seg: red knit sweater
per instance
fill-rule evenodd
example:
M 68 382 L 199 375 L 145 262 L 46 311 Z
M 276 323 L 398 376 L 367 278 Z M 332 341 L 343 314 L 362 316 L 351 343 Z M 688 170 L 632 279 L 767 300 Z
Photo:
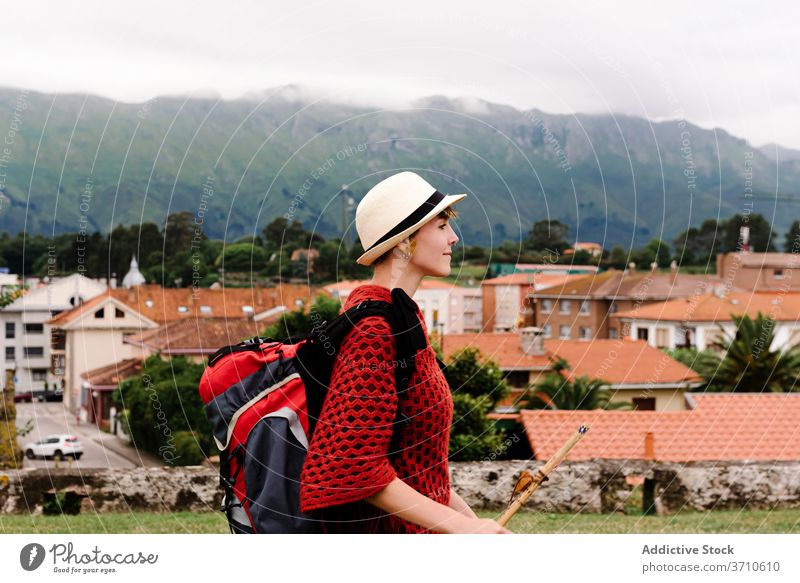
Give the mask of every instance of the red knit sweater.
M 300 497 L 301 510 L 321 519 L 326 532 L 351 533 L 427 533 L 426 529 L 393 515 L 389 515 L 362 499 L 379 492 L 397 476 L 423 495 L 447 506 L 450 500 L 450 484 L 448 468 L 449 436 L 453 413 L 453 404 L 449 386 L 436 361 L 435 350 L 429 345 L 417 354 L 417 366 L 408 390 L 399 400 L 401 411 L 411 420 L 398 427 L 399 454 L 388 456 L 398 404 L 395 383 L 395 371 L 391 364 L 395 357 L 395 346 L 389 323 L 381 317 L 368 317 L 360 321 L 344 338 L 332 375 L 328 393 L 311 441 L 301 476 Z M 366 283 L 354 289 L 343 306 L 344 310 L 365 299 L 378 299 L 392 302 L 390 289 Z M 427 338 L 427 331 L 422 314 L 417 307 L 417 314 Z

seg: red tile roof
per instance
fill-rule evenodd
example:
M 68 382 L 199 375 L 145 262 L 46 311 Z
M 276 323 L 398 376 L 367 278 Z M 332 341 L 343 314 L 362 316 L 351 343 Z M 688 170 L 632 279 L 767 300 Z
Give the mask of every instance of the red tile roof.
M 547 355 L 527 355 L 520 349 L 520 334 L 512 332 L 506 333 L 477 333 L 445 334 L 442 343 L 442 349 L 446 360 L 459 350 L 466 347 L 477 348 L 480 352 L 482 357 L 494 360 L 501 369 L 548 369 L 550 365 L 550 360 Z
M 140 374 L 143 362 L 140 358 L 127 359 L 82 373 L 81 377 L 90 383 L 94 388 L 98 389 L 116 387 L 119 383 L 128 378 Z
M 151 320 L 159 324 L 193 316 L 205 317 L 243 318 L 280 305 L 285 305 L 290 310 L 295 309 L 295 301 L 299 299 L 309 303 L 318 291 L 301 284 L 282 284 L 276 287 L 201 289 L 187 288 L 163 288 L 158 285 L 147 285 L 137 286 L 129 289 L 123 288 L 110 289 L 79 306 L 59 314 L 47 323 L 55 327 L 63 326 L 73 321 L 89 311 L 110 296 L 124 303 Z M 248 306 L 252 311 L 244 311 Z M 185 312 L 178 309 L 186 308 Z
M 483 358 L 494 360 L 502 370 L 548 370 L 555 359 L 564 358 L 571 365 L 571 370 L 563 372 L 570 380 L 577 376 L 587 376 L 603 379 L 614 385 L 648 384 L 653 386 L 664 385 L 676 385 L 701 382 L 701 377 L 695 372 L 642 340 L 622 340 L 596 339 L 589 341 L 548 339 L 544 341 L 544 355 L 527 355 L 522 351 L 519 332 L 503 333 L 479 333 L 445 334 L 442 348 L 446 360 L 457 351 L 466 347 L 478 348 Z
M 243 339 L 258 335 L 270 322 L 257 322 L 241 318 L 188 318 L 170 322 L 156 328 L 125 338 L 126 343 L 142 346 L 154 351 L 159 351 L 165 354 L 186 354 L 199 355 L 212 354 L 221 347 L 237 343 Z
M 663 384 L 670 385 L 689 383 L 698 383 L 703 380 L 696 372 L 670 357 L 662 351 L 651 346 L 645 340 L 594 339 L 590 341 L 547 339 L 545 343 L 545 350 L 554 358 L 564 358 L 571 366 L 571 371 L 564 371 L 565 376 L 572 381 L 577 375 L 603 379 L 614 385 L 647 384 L 655 386 Z
M 775 321 L 796 321 L 800 312 L 800 293 L 796 292 L 777 293 L 773 292 L 751 292 L 731 291 L 723 297 L 710 293 L 679 299 L 640 306 L 636 309 L 619 312 L 613 315 L 619 318 L 631 318 L 648 320 L 669 321 L 722 322 L 730 320 L 732 315 L 740 315 L 747 314 L 754 318 L 760 312 L 765 315 L 770 315 Z
M 699 394 L 687 396 L 687 401 L 694 400 L 695 409 L 683 411 L 545 411 L 523 410 L 519 415 L 537 460 L 548 459 L 582 423 L 589 423 L 590 431 L 571 451 L 568 460 L 584 460 L 597 458 L 616 459 L 645 459 L 645 440 L 648 433 L 652 434 L 654 459 L 673 462 L 736 460 L 800 460 L 800 442 L 797 438 L 797 420 L 800 416 L 800 394 Z
M 666 300 L 685 297 L 710 290 L 713 285 L 723 283 L 715 275 L 679 274 L 644 272 L 626 272 L 612 269 L 598 274 L 586 275 L 580 279 L 535 292 L 536 297 L 567 298 L 571 297 L 619 299 L 628 298 L 641 301 Z

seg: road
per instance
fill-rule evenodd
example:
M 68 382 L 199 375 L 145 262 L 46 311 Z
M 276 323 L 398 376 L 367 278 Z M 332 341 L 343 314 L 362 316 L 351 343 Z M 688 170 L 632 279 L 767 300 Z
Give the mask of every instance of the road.
M 33 419 L 33 430 L 25 436 L 18 436 L 18 444 L 22 449 L 27 442 L 36 441 L 49 434 L 72 434 L 77 436 L 83 444 L 84 452 L 80 460 L 69 459 L 64 461 L 37 459 L 33 460 L 25 459 L 23 468 L 39 467 L 46 468 L 65 467 L 88 468 L 128 468 L 139 467 L 143 464 L 136 464 L 94 440 L 95 435 L 105 439 L 118 439 L 112 436 L 101 434 L 94 426 L 76 423 L 75 417 L 69 414 L 60 402 L 33 403 L 17 403 L 17 428 L 24 428 L 29 419 Z

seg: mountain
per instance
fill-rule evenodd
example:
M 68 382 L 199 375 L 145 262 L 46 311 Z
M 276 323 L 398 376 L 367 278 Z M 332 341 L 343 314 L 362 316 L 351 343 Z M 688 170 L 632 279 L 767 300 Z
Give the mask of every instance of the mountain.
M 398 169 L 416 169 L 443 192 L 471 194 L 458 205 L 460 237 L 466 244 L 494 245 L 524 235 L 535 221 L 550 217 L 570 224 L 572 239 L 639 247 L 655 236 L 671 242 L 676 234 L 709 218 L 726 218 L 735 213 L 760 212 L 783 232 L 800 213 L 790 195 L 800 187 L 800 160 L 782 157 L 780 162 L 721 129 L 709 130 L 675 121 L 658 122 L 622 115 L 551 115 L 535 109 L 526 111 L 477 99 L 425 98 L 404 109 L 384 109 L 317 101 L 293 86 L 260 92 L 239 100 L 221 101 L 214 98 L 161 97 L 142 104 L 123 103 L 91 95 L 55 95 L 0 88 L 0 134 L 11 141 L 0 154 L 0 228 L 14 233 L 25 228 L 30 233 L 74 232 L 82 228 L 107 232 L 115 225 L 164 220 L 168 213 L 185 210 L 195 213 L 209 237 L 231 240 L 259 231 L 270 221 L 287 213 L 324 237 L 340 236 L 342 220 L 341 188 L 345 183 L 358 201 L 375 182 Z M 754 197 L 745 189 L 751 178 Z

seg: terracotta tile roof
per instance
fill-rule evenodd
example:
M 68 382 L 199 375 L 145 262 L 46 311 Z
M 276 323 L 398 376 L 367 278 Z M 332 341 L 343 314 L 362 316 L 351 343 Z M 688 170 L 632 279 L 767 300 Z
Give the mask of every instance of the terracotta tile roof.
M 670 357 L 660 350 L 651 346 L 644 340 L 595 339 L 590 341 L 549 339 L 544 342 L 546 352 L 554 358 L 563 357 L 571 366 L 571 371 L 564 371 L 565 377 L 571 380 L 577 376 L 586 376 L 607 380 L 613 385 L 677 385 L 687 383 L 698 383 L 703 380 L 696 372 Z
M 597 339 L 589 341 L 548 339 L 544 341 L 544 355 L 526 355 L 520 347 L 520 334 L 513 332 L 501 333 L 476 333 L 448 334 L 444 335 L 443 352 L 446 360 L 463 347 L 476 347 L 484 358 L 493 359 L 502 370 L 549 370 L 553 362 L 560 357 L 570 362 L 571 370 L 563 372 L 567 379 L 585 375 L 595 378 L 601 378 L 613 385 L 637 385 L 645 384 L 656 387 L 660 385 L 672 386 L 690 383 L 698 383 L 703 380 L 697 373 L 642 340 L 621 340 Z
M 774 292 L 752 292 L 731 291 L 723 298 L 712 293 L 708 293 L 686 298 L 640 306 L 636 309 L 619 312 L 613 315 L 619 318 L 629 318 L 666 321 L 690 321 L 700 322 L 729 321 L 732 315 L 740 315 L 747 314 L 754 318 L 759 311 L 765 315 L 769 315 L 776 321 L 797 321 L 800 310 L 800 292 L 788 292 L 781 294 Z
M 550 368 L 550 359 L 545 355 L 525 355 L 520 348 L 520 335 L 512 332 L 506 333 L 474 333 L 448 334 L 444 335 L 442 350 L 447 361 L 456 351 L 466 347 L 477 348 L 480 352 L 482 357 L 494 360 L 500 368 L 505 370 L 514 369 L 533 369 Z
M 243 318 L 283 304 L 289 309 L 295 309 L 295 301 L 299 299 L 307 303 L 317 294 L 314 289 L 302 284 L 283 284 L 276 287 L 201 289 L 185 288 L 164 288 L 153 284 L 133 287 L 129 289 L 121 288 L 111 289 L 70 310 L 61 313 L 48 322 L 53 326 L 62 326 L 74 320 L 110 296 L 124 303 L 154 322 L 161 323 L 187 318 L 192 316 L 206 317 Z M 243 311 L 249 307 L 250 311 Z
M 119 383 L 128 378 L 140 374 L 143 361 L 139 358 L 127 359 L 82 373 L 81 377 L 90 383 L 95 388 L 112 387 L 116 387 Z
M 125 338 L 126 343 L 142 346 L 154 351 L 159 351 L 165 354 L 190 354 L 199 355 L 212 354 L 219 348 L 236 343 L 243 339 L 257 335 L 269 322 L 257 322 L 242 318 L 187 318 L 166 323 L 154 329 Z
M 535 292 L 536 297 L 580 297 L 618 299 L 628 298 L 642 301 L 665 300 L 689 296 L 708 291 L 712 286 L 722 282 L 714 275 L 679 274 L 642 272 L 627 273 L 613 269 L 594 275 L 587 275 L 580 279 Z
M 800 460 L 800 442 L 797 438 L 797 420 L 800 415 L 800 394 L 705 394 L 687 397 L 687 401 L 694 398 L 695 408 L 691 410 L 659 412 L 649 411 L 541 411 L 525 410 L 520 412 L 520 418 L 537 460 L 548 459 L 582 423 L 589 423 L 590 431 L 571 451 L 568 460 L 584 460 L 597 458 L 618 459 L 645 459 L 645 440 L 648 433 L 652 434 L 654 459 L 673 462 L 735 460 Z

